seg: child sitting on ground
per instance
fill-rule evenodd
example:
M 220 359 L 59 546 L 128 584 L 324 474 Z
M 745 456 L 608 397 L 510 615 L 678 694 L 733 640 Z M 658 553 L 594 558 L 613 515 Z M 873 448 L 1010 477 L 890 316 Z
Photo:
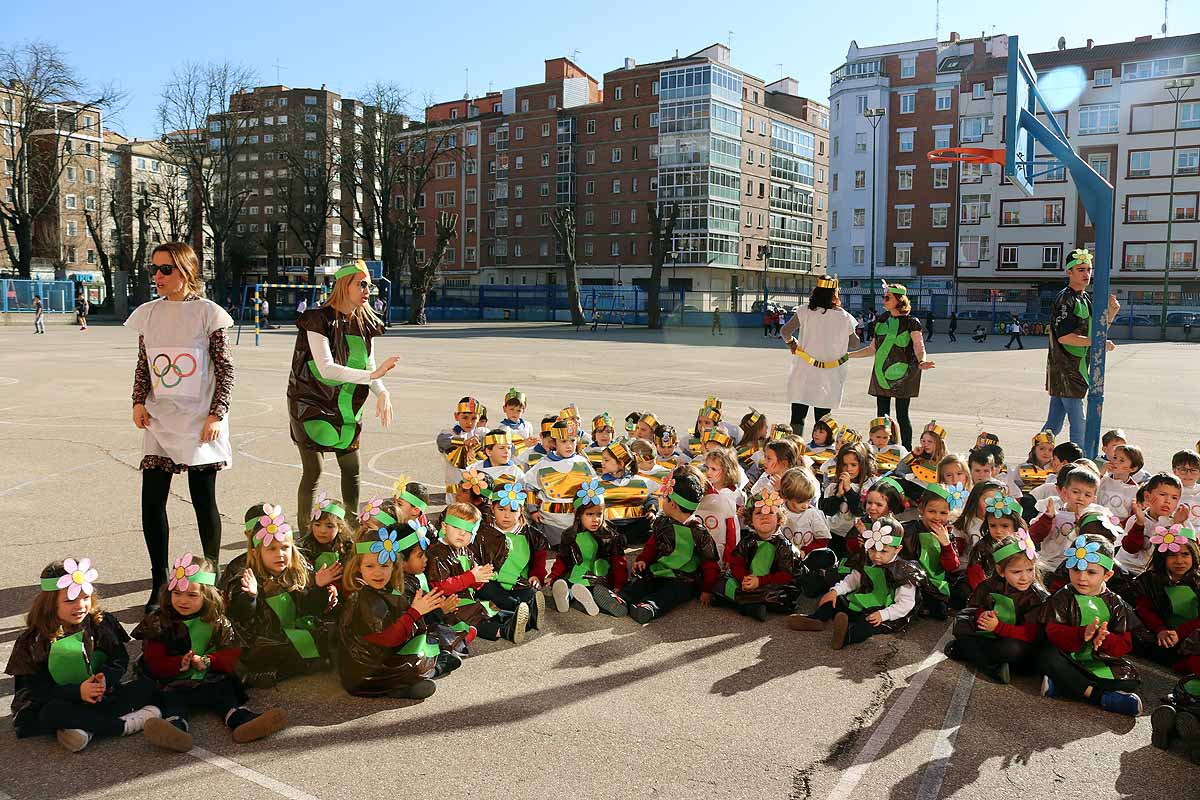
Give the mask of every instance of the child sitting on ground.
M 331 499 L 322 491 L 318 496 L 311 515 L 308 531 L 297 543 L 297 547 L 306 560 L 317 570 L 329 567 L 336 563 L 344 564 L 353 553 L 353 535 L 346 520 L 346 510 L 340 500 Z
M 875 460 L 876 469 L 879 474 L 884 474 L 895 469 L 908 452 L 900 442 L 900 436 L 897 424 L 890 416 L 873 418 L 870 422 L 868 428 L 868 443 L 872 454 Z
M 542 418 L 540 425 L 538 442 L 533 446 L 526 449 L 520 456 L 517 462 L 524 471 L 529 471 L 547 455 L 554 450 L 553 440 L 550 435 L 551 430 L 559 418 L 555 415 L 549 415 Z
M 627 583 L 628 569 L 624 552 L 626 544 L 624 535 L 606 519 L 605 494 L 602 484 L 599 490 L 577 499 L 574 524 L 564 532 L 556 560 L 547 581 L 551 586 L 556 608 L 561 614 L 568 611 L 572 600 L 576 601 L 591 617 L 602 611 L 616 617 L 627 615 L 627 606 L 618 594 Z M 613 443 L 608 450 L 625 449 L 621 443 Z
M 1015 501 L 998 491 L 988 495 L 985 501 L 985 515 L 984 528 L 987 534 L 979 537 L 967 552 L 965 571 L 955 576 L 952 588 L 953 605 L 957 608 L 963 607 L 973 592 L 994 573 L 993 553 L 998 543 L 1004 539 L 1016 536 L 1020 532 L 1028 533 L 1026 524 L 1020 513 L 1020 506 Z
M 1150 566 L 1135 579 L 1135 607 L 1138 617 L 1145 627 L 1135 632 L 1134 647 L 1138 653 L 1168 666 L 1178 673 L 1200 675 L 1200 637 L 1196 636 L 1200 628 L 1200 549 L 1197 545 L 1195 531 L 1180 524 L 1158 530 L 1152 537 L 1153 554 Z
M 511 434 L 505 429 L 499 428 L 489 431 L 483 438 L 483 450 L 484 458 L 471 464 L 469 468 L 488 474 L 495 482 L 520 483 L 523 479 L 525 471 L 513 461 L 514 442 Z
M 613 442 L 601 452 L 601 465 L 600 486 L 605 495 L 604 514 L 606 521 L 620 532 L 628 544 L 639 546 L 645 543 L 654 516 L 657 512 L 657 501 L 654 495 L 660 484 L 633 472 L 635 459 L 633 453 L 625 443 Z
M 740 540 L 727 559 L 728 568 L 717 596 L 723 604 L 731 605 L 744 615 L 762 621 L 766 621 L 768 609 L 784 613 L 790 612 L 795 605 L 796 593 L 793 587 L 794 570 L 799 558 L 790 541 L 780 533 L 781 515 L 784 507 L 782 498 L 776 492 L 769 491 L 753 497 L 747 507 L 749 531 Z
M 959 570 L 959 559 L 950 535 L 948 491 L 938 483 L 930 483 L 918 501 L 920 518 L 904 525 L 904 544 L 900 558 L 918 563 L 927 575 L 923 587 L 923 608 L 930 617 L 936 619 L 945 619 L 950 601 L 950 576 Z
M 739 540 L 741 533 L 739 510 L 741 495 L 737 490 L 738 466 L 732 450 L 725 448 L 714 448 L 704 455 L 706 485 L 705 494 L 695 512 L 713 539 L 721 564 L 725 566 L 728 557 Z
M 1180 507 L 1186 509 L 1189 515 L 1186 524 L 1194 530 L 1200 530 L 1200 479 L 1200 454 L 1196 451 L 1182 450 L 1176 452 L 1172 458 L 1172 473 L 1181 480 L 1181 500 Z
M 539 524 L 549 544 L 557 547 L 563 531 L 573 523 L 573 502 L 583 484 L 597 477 L 586 456 L 576 453 L 577 437 L 568 421 L 560 420 L 551 427 L 551 434 L 554 450 L 529 469 L 524 478 L 531 510 L 530 519 Z
M 1097 503 L 1109 509 L 1109 513 L 1121 523 L 1129 518 L 1140 483 L 1132 478 L 1132 474 L 1143 471 L 1144 457 L 1141 449 L 1131 445 L 1119 445 L 1113 448 L 1113 455 L 1106 465 L 1106 470 L 1102 475 L 1098 489 Z
M 776 493 L 780 493 L 780 480 L 785 472 L 796 466 L 799 459 L 799 454 L 794 444 L 788 440 L 773 440 L 766 443 L 761 453 L 761 473 L 749 491 L 750 496 L 757 495 L 769 490 Z
M 502 407 L 505 416 L 500 421 L 500 426 L 507 430 L 512 436 L 516 455 L 537 444 L 539 440 L 535 437 L 532 424 L 523 417 L 527 406 L 525 393 L 518 390 L 514 387 L 509 389 L 505 394 Z
M 452 503 L 463 470 L 478 459 L 483 439 L 488 432 L 486 428 L 479 426 L 480 412 L 482 407 L 476 398 L 467 396 L 460 399 L 456 406 L 454 416 L 455 424 L 448 429 L 438 434 L 436 441 L 437 448 L 445 460 L 445 481 L 446 503 Z
M 1125 531 L 1116 554 L 1116 562 L 1133 576 L 1139 575 L 1146 569 L 1157 546 L 1153 541 L 1155 534 L 1169 533 L 1174 526 L 1186 523 L 1188 515 L 1179 505 L 1183 487 L 1174 475 L 1163 472 L 1152 476 L 1142 487 L 1143 502 L 1135 501 L 1132 505 L 1133 512 L 1125 524 Z M 1118 447 L 1113 460 L 1114 469 L 1119 471 L 1122 458 L 1121 447 Z
M 504 610 L 515 612 L 523 602 L 529 609 L 529 627 L 537 630 L 544 619 L 545 599 L 541 591 L 546 581 L 548 546 L 545 537 L 537 526 L 526 520 L 525 506 L 527 494 L 519 483 L 505 483 L 494 492 L 489 521 L 483 524 L 471 545 L 478 563 L 491 565 L 494 570 L 492 577 L 477 592 L 478 597 Z

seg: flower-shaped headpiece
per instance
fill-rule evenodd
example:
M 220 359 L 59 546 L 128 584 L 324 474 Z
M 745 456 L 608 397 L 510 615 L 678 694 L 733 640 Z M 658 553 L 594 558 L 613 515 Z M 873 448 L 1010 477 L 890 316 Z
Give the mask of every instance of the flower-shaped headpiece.
M 482 473 L 474 469 L 468 469 L 463 473 L 461 483 L 463 489 L 468 490 L 472 493 L 478 495 L 482 495 L 487 488 L 487 480 Z
M 753 507 L 756 512 L 760 512 L 765 514 L 778 513 L 783 509 L 784 502 L 780 494 L 774 490 L 767 489 L 753 499 Z
M 189 552 L 175 561 L 168 584 L 168 590 L 186 592 L 191 584 L 215 585 L 216 579 L 215 573 L 200 572 L 201 565 L 194 560 L 194 556 Z
M 292 536 L 292 530 L 289 524 L 280 515 L 272 518 L 256 530 L 253 536 L 253 541 L 256 546 L 269 546 L 273 540 L 283 543 Z
M 1069 257 L 1065 267 L 1068 271 L 1076 266 L 1091 266 L 1093 262 L 1093 254 L 1085 248 L 1080 248 L 1073 251 Z
M 377 540 L 360 542 L 355 545 L 356 552 L 364 555 L 374 553 L 380 565 L 396 562 L 398 554 L 402 549 L 398 540 L 398 531 L 384 528 L 377 531 Z
M 310 518 L 314 521 L 318 520 L 324 513 L 328 513 L 341 519 L 345 519 L 346 513 L 345 509 L 340 505 L 329 498 L 326 492 L 322 491 L 317 498 Z
M 1019 529 L 1015 535 L 1016 541 L 996 548 L 993 552 L 993 560 L 998 563 L 1019 553 L 1023 553 L 1029 560 L 1036 560 L 1037 554 L 1036 546 L 1025 529 Z
M 358 516 L 359 522 L 366 522 L 372 519 L 375 515 L 379 513 L 384 500 L 376 497 L 368 500 L 364 505 Z
M 93 583 L 98 579 L 98 573 L 91 565 L 90 560 L 85 558 L 78 561 L 70 558 L 64 560 L 64 567 L 66 574 L 57 577 L 40 579 L 40 585 L 41 591 L 53 592 L 63 589 L 67 589 L 67 596 L 69 600 L 75 600 L 82 592 L 85 597 L 90 597 L 94 590 Z
M 902 537 L 894 534 L 894 526 L 890 524 L 885 524 L 877 519 L 864 536 L 864 544 L 867 549 L 883 550 L 886 546 L 900 546 Z
M 1084 571 L 1088 568 L 1089 564 L 1098 564 L 1110 571 L 1113 567 L 1113 559 L 1100 551 L 1100 541 L 1088 541 L 1087 537 L 1081 535 L 1076 538 L 1069 547 L 1067 551 L 1066 565 L 1068 569 Z
M 577 492 L 573 503 L 575 508 L 579 508 L 588 505 L 600 506 L 604 504 L 605 489 L 600 485 L 600 479 L 594 479 L 590 481 L 585 481 Z
M 495 493 L 495 501 L 503 508 L 507 508 L 518 512 L 524 505 L 527 498 L 527 494 L 520 485 L 509 483 L 505 483 L 499 491 Z
M 1008 499 L 1002 492 L 997 491 L 985 499 L 985 514 L 998 518 L 1006 516 L 1009 510 Z
M 968 494 L 963 483 L 960 482 L 955 484 L 949 484 L 945 485 L 948 495 L 949 509 L 953 511 L 963 508 Z
M 1190 540 L 1195 540 L 1195 533 L 1192 529 L 1180 524 L 1176 524 L 1169 526 L 1156 526 L 1150 540 L 1159 552 L 1179 552 L 1182 548 L 1185 541 Z

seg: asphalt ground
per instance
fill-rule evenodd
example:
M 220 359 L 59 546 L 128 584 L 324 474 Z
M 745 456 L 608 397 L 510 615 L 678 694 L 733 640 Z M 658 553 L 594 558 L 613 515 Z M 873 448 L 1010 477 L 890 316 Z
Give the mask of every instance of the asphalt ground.
M 1162 668 L 1141 664 L 1147 714 L 1135 720 L 1067 701 L 1040 698 L 1033 676 L 999 687 L 940 656 L 946 623 L 921 620 L 906 633 L 831 652 L 827 635 L 791 632 L 778 617 L 763 623 L 691 604 L 641 629 L 628 620 L 555 613 L 520 646 L 479 642 L 468 662 L 424 702 L 349 698 L 330 674 L 296 679 L 251 695 L 253 707 L 283 706 L 292 726 L 268 741 L 238 746 L 212 714 L 192 718 L 197 748 L 182 756 L 154 750 L 141 738 L 96 741 L 80 755 L 67 754 L 50 738 L 16 741 L 6 706 L 0 723 L 0 798 L 114 797 L 363 798 L 383 796 L 534 797 L 911 798 L 1196 798 L 1200 769 L 1180 753 L 1151 748 L 1148 712 L 1174 681 Z M 90 556 L 99 568 L 102 603 L 130 628 L 137 622 L 149 585 L 139 517 L 140 434 L 130 422 L 130 390 L 137 340 L 121 327 L 94 325 L 87 333 L 53 324 L 45 337 L 13 325 L 0 330 L 0 659 L 7 662 L 43 564 L 68 555 Z M 397 420 L 387 431 L 370 418 L 363 437 L 364 496 L 386 492 L 402 472 L 436 486 L 442 465 L 433 443 L 460 396 L 474 393 L 498 415 L 503 391 L 515 385 L 529 393 L 531 419 L 575 401 L 586 419 L 604 409 L 621 419 L 630 409 L 650 410 L 683 431 L 708 393 L 720 395 L 732 416 L 752 404 L 774 420 L 786 418 L 787 351 L 755 330 L 622 331 L 580 332 L 565 326 L 461 324 L 394 330 L 377 349 L 403 358 L 389 379 Z M 912 405 L 915 424 L 935 417 L 948 429 L 951 449 L 965 452 L 981 428 L 999 435 L 1015 465 L 1045 418 L 1045 339 L 1027 338 L 1025 351 L 1003 351 L 1000 338 L 949 345 L 940 334 L 928 348 L 939 366 L 924 376 L 923 395 Z M 266 332 L 258 349 L 247 332 L 234 352 L 238 378 L 230 417 L 236 462 L 218 481 L 226 561 L 244 548 L 240 522 L 244 508 L 266 499 L 278 501 L 292 517 L 300 461 L 287 433 L 285 394 L 293 331 Z M 1170 454 L 1200 439 L 1195 397 L 1200 385 L 1200 348 L 1183 344 L 1130 343 L 1110 354 L 1105 425 L 1121 426 L 1146 452 L 1149 468 L 1169 468 Z M 852 362 L 840 419 L 859 427 L 874 415 L 865 360 Z M 171 499 L 172 556 L 200 546 L 184 482 L 178 480 Z M 321 487 L 337 493 L 337 466 L 329 460 Z M 7 706 L 13 682 L 0 679 L 0 703 Z

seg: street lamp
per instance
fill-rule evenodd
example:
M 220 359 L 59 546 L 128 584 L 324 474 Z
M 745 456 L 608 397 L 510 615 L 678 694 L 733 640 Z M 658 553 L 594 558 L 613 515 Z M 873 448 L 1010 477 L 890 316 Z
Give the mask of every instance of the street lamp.
M 1180 105 L 1182 99 L 1194 85 L 1194 80 L 1190 78 L 1172 79 L 1166 83 L 1165 88 L 1174 101 L 1174 114 L 1172 130 L 1172 159 L 1169 188 L 1168 212 L 1162 300 L 1160 322 L 1160 337 L 1165 341 L 1167 337 L 1168 298 L 1173 226 L 1173 220 L 1175 213 L 1173 202 L 1175 179 L 1178 163 L 1178 158 L 1176 150 Z
M 870 217 L 871 221 L 870 238 L 870 291 L 874 292 L 875 268 L 875 247 L 876 227 L 874 218 L 876 213 L 876 197 L 877 169 L 876 162 L 878 145 L 877 144 L 877 130 L 885 115 L 885 109 L 881 108 L 864 110 L 863 114 L 872 126 L 872 163 L 871 186 L 871 212 Z

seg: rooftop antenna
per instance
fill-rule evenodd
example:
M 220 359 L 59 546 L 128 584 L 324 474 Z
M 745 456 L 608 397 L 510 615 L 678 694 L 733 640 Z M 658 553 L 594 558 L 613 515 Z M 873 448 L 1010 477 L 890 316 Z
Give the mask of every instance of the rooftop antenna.
M 572 50 L 572 56 L 571 61 L 577 64 L 579 55 L 582 51 L 576 48 Z
M 935 0 L 935 41 L 940 43 L 940 0 Z
M 779 77 L 781 81 L 784 76 L 783 63 L 777 63 L 776 65 L 779 69 Z
M 1168 35 L 1168 22 L 1169 0 L 1164 0 L 1164 18 L 1161 30 L 1164 36 Z
M 732 41 L 734 34 L 734 30 L 728 30 L 727 46 L 731 51 L 732 47 Z
M 464 68 L 465 76 L 463 101 L 470 100 L 469 83 L 469 66 Z
M 283 85 L 282 84 L 280 72 L 286 68 L 280 65 L 277 57 L 275 64 L 273 65 L 276 71 L 277 75 L 277 84 Z

